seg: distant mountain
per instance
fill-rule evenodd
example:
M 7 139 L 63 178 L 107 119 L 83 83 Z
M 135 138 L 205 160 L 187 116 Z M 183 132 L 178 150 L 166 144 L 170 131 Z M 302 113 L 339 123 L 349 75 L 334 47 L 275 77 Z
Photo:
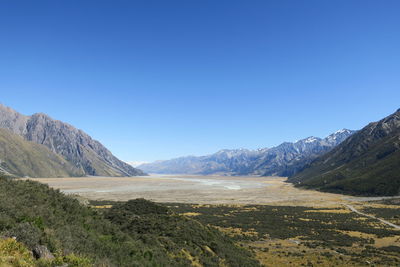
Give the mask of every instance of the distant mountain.
M 315 137 L 311 137 L 292 143 L 287 142 L 275 147 L 256 150 L 239 149 L 235 150 L 222 150 L 210 155 L 197 157 L 193 156 L 176 158 L 174 159 L 139 165 L 138 167 L 147 172 L 153 173 L 172 174 L 195 174 L 208 175 L 212 174 L 227 175 L 239 175 L 288 176 L 294 174 L 317 157 L 327 152 L 354 133 L 354 131 L 344 129 L 334 133 L 323 139 Z
M 400 109 L 393 114 L 377 122 L 371 123 L 355 134 L 347 139 L 341 144 L 326 154 L 318 158 L 302 171 L 295 175 L 289 178 L 289 181 L 309 188 L 317 188 L 321 190 L 351 194 L 364 195 L 400 195 Z
M 15 176 L 22 177 L 26 176 L 33 177 L 58 177 L 79 176 L 83 176 L 84 172 L 74 166 L 59 155 L 50 151 L 47 147 L 28 141 L 6 129 L 0 129 L 0 176 Z
M 147 161 L 132 161 L 128 162 L 125 162 L 134 167 L 136 167 L 143 164 L 148 163 Z
M 309 137 L 293 143 L 286 142 L 276 147 L 266 150 L 257 161 L 254 170 L 256 170 L 256 174 L 265 175 L 288 176 L 292 175 L 302 169 L 307 164 L 308 164 L 317 157 L 329 151 L 355 132 L 352 130 L 342 129 L 322 139 L 317 137 Z
M 143 175 L 143 172 L 118 159 L 98 141 L 94 140 L 88 135 L 81 130 L 77 129 L 66 123 L 51 118 L 47 115 L 42 113 L 37 113 L 30 116 L 23 115 L 7 107 L 0 104 L 0 128 L 7 129 L 25 139 L 45 146 L 55 153 L 61 156 L 70 163 L 77 169 L 87 175 L 108 176 L 128 176 Z
M 254 160 L 258 153 L 257 151 L 253 151 L 243 149 L 239 150 L 222 150 L 212 155 L 196 157 L 192 156 L 182 157 L 169 160 L 161 161 L 139 165 L 138 168 L 149 170 L 145 172 L 165 174 L 200 174 L 207 175 L 212 174 L 235 175 L 235 170 L 242 168 L 250 168 L 247 164 Z

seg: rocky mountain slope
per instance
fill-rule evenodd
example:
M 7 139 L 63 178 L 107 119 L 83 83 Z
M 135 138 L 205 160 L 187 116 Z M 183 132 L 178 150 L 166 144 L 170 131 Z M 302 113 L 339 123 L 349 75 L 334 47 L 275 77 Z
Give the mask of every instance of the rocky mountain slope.
M 352 194 L 371 195 L 396 195 L 400 194 L 400 109 L 393 114 L 377 122 L 371 123 L 355 134 L 347 139 L 341 144 L 326 154 L 317 159 L 301 172 L 289 178 L 289 181 L 301 186 L 329 191 Z
M 354 131 L 344 129 L 334 133 L 323 139 L 315 137 L 311 137 L 292 143 L 287 142 L 275 147 L 256 150 L 239 149 L 237 150 L 221 150 L 214 154 L 205 156 L 197 157 L 192 156 L 163 161 L 157 161 L 153 163 L 144 164 L 137 166 L 147 172 L 153 173 L 174 174 L 198 174 L 207 175 L 212 174 L 235 175 L 262 175 L 267 176 L 271 175 L 282 176 L 288 176 L 294 174 L 317 157 L 327 152 L 351 135 Z
M 29 141 L 46 146 L 53 152 L 61 156 L 81 172 L 87 175 L 110 176 L 127 176 L 144 175 L 142 171 L 135 168 L 118 159 L 98 141 L 94 140 L 84 132 L 66 123 L 51 118 L 45 114 L 41 113 L 34 114 L 31 116 L 26 116 L 0 104 L 0 128 L 7 129 Z
M 33 177 L 57 177 L 80 176 L 84 175 L 83 171 L 75 167 L 61 156 L 54 153 L 44 146 L 28 141 L 6 129 L 0 129 L 0 173 L 7 176 L 15 176 L 22 177 L 26 176 Z

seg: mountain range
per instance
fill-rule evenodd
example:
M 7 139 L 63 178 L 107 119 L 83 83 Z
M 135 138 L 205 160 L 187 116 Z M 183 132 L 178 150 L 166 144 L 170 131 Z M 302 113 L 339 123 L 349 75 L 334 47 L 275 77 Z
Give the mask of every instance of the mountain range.
M 106 148 L 99 142 L 93 139 L 86 133 L 66 123 L 54 119 L 43 113 L 37 113 L 30 116 L 25 116 L 10 108 L 0 104 L 0 121 L 1 135 L 4 141 L 3 152 L 9 146 L 9 153 L 4 152 L 0 159 L 0 167 L 3 173 L 7 173 L 17 176 L 43 177 L 60 176 L 80 176 L 84 175 L 105 176 L 128 176 L 145 175 L 142 171 L 133 167 L 117 158 Z M 17 159 L 22 159 L 19 161 L 10 161 L 11 153 Z M 19 154 L 17 147 L 24 147 L 25 151 Z M 52 164 L 60 170 L 56 174 L 51 166 Z M 17 142 L 20 144 L 11 149 L 11 144 Z M 41 156 L 28 156 L 39 154 Z M 25 159 L 20 158 L 25 154 Z
M 400 109 L 394 113 L 377 122 L 372 122 L 327 153 L 318 158 L 300 172 L 288 178 L 288 181 L 292 182 L 299 186 L 319 189 L 325 191 L 359 195 L 400 195 Z
M 292 143 L 286 142 L 272 148 L 266 148 L 255 150 L 242 149 L 228 150 L 221 150 L 213 154 L 199 157 L 193 156 L 181 157 L 169 160 L 161 161 L 139 165 L 138 168 L 150 173 L 172 174 L 221 175 L 250 175 L 273 176 L 288 176 L 292 175 L 300 170 L 319 156 L 329 151 L 355 132 L 347 129 L 342 129 L 332 134 L 325 138 L 309 137 Z
M 245 149 L 221 150 L 211 155 L 182 157 L 163 161 L 142 164 L 137 167 L 149 173 L 177 174 L 226 175 L 289 176 L 288 181 L 300 186 L 326 191 L 360 195 L 400 195 L 400 109 L 383 119 L 369 124 L 359 131 L 342 129 L 324 138 L 310 137 L 294 142 L 285 142 L 275 147 L 252 150 Z M 53 119 L 44 113 L 37 113 L 30 116 L 23 115 L 10 108 L 0 104 L 0 176 L 23 177 L 60 177 L 93 175 L 98 176 L 126 176 L 145 175 L 145 173 L 116 158 L 107 148 L 84 132 L 66 123 Z

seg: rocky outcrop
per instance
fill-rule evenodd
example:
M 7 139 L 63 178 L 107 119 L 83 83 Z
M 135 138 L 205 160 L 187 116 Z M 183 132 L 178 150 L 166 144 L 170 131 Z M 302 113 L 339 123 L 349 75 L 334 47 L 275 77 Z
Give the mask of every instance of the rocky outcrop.
M 52 260 L 55 259 L 54 255 L 50 252 L 46 246 L 41 245 L 36 245 L 32 251 L 33 255 L 36 259 Z

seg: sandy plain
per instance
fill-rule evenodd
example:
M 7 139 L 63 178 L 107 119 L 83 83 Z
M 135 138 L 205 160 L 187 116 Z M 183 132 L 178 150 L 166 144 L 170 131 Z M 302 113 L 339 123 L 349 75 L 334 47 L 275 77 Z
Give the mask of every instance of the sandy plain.
M 346 202 L 366 201 L 360 198 L 296 188 L 291 184 L 285 182 L 286 178 L 282 177 L 237 177 L 215 176 L 160 176 L 132 177 L 90 177 L 68 178 L 36 178 L 32 180 L 47 184 L 51 187 L 56 188 L 67 194 L 76 194 L 91 200 L 105 200 L 124 201 L 137 198 L 143 198 L 158 202 L 171 202 L 205 204 L 229 204 L 233 205 L 254 204 L 279 205 L 331 207 L 340 206 Z

